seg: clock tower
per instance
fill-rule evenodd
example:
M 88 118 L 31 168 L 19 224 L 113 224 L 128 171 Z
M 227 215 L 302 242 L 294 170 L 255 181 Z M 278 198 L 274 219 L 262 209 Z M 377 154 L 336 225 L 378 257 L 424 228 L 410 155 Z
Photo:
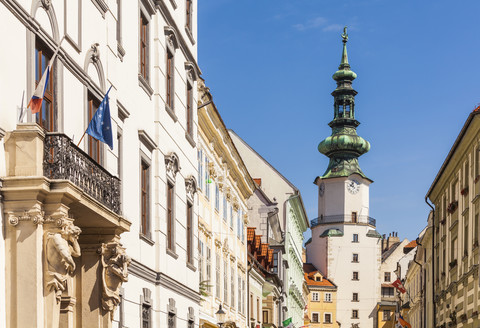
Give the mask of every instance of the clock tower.
M 356 111 L 355 100 L 357 93 L 352 86 L 353 80 L 358 76 L 351 69 L 348 61 L 347 50 L 348 35 L 345 27 L 342 35 L 343 49 L 340 66 L 333 76 L 338 87 L 331 93 L 334 98 L 333 119 L 329 124 L 333 133 L 319 144 L 318 151 L 330 158 L 326 172 L 315 179 L 314 183 L 318 186 L 318 217 L 311 222 L 312 239 L 307 242 L 307 262 L 313 263 L 318 269 L 338 286 L 337 319 L 344 327 L 373 327 L 374 319 L 370 316 L 380 298 L 380 272 L 381 250 L 380 234 L 376 230 L 375 220 L 369 216 L 369 187 L 372 182 L 362 171 L 359 165 L 358 158 L 369 151 L 370 143 L 358 135 L 356 129 L 360 124 L 355 118 Z

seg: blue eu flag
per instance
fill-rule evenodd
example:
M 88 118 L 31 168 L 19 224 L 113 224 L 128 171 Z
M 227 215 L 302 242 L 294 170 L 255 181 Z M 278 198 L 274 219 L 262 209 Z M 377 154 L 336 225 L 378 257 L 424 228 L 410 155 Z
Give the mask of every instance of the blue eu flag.
M 98 140 L 105 143 L 113 150 L 113 143 L 109 103 L 108 93 L 112 87 L 110 87 L 104 97 L 102 101 L 89 124 L 86 133 Z

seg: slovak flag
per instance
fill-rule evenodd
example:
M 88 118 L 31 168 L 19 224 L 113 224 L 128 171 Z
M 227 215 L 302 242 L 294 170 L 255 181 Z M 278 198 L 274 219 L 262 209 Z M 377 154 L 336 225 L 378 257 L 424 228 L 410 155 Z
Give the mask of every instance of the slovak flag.
M 51 67 L 53 62 L 53 60 L 51 60 L 49 64 L 45 70 L 37 86 L 27 107 L 27 108 L 31 108 L 32 114 L 34 114 L 39 113 L 42 106 L 45 91 L 47 87 L 49 80 Z
M 393 286 L 402 293 L 402 294 L 406 292 L 406 290 L 402 283 L 401 283 L 400 279 L 398 279 L 392 283 Z
M 406 321 L 405 321 L 401 315 L 397 314 L 397 319 L 396 328 L 412 328 L 412 326 Z

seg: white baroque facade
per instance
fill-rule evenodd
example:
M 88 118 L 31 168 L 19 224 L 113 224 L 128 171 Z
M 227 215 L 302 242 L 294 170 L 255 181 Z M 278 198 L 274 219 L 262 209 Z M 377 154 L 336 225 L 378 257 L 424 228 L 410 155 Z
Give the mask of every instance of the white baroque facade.
M 199 315 L 197 225 L 198 219 L 196 143 L 197 133 L 197 78 L 200 73 L 197 63 L 196 1 L 150 0 L 127 1 L 123 0 L 1 0 L 0 5 L 0 33 L 12 50 L 0 53 L 2 75 L 1 86 L 7 96 L 0 99 L 0 140 L 7 148 L 0 147 L 0 174 L 2 181 L 2 214 L 14 220 L 22 211 L 45 213 L 42 222 L 48 222 L 55 215 L 64 215 L 83 231 L 77 237 L 82 253 L 66 278 L 77 284 L 77 291 L 66 288 L 61 302 L 69 299 L 67 315 L 51 319 L 48 307 L 42 308 L 42 294 L 32 291 L 35 306 L 30 313 L 16 317 L 13 299 L 17 286 L 9 287 L 9 278 L 14 272 L 6 271 L 7 286 L 0 286 L 9 308 L 0 310 L 0 326 L 15 327 L 41 326 L 49 320 L 59 320 L 60 326 L 167 327 L 198 327 Z M 105 303 L 96 269 L 101 267 L 100 257 L 94 252 L 110 242 L 122 243 L 114 252 L 125 252 L 128 256 L 128 282 L 115 289 L 115 301 L 108 312 Z M 59 185 L 61 181 L 68 180 L 68 197 L 40 201 L 28 207 L 11 197 L 25 197 L 12 194 L 13 182 L 21 180 L 25 172 L 50 186 Z M 46 159 L 63 152 L 43 150 L 48 140 L 61 140 L 74 150 L 63 153 L 75 153 L 84 165 L 93 169 L 76 180 L 72 175 L 55 178 L 57 167 L 45 172 Z M 87 136 L 80 141 L 92 115 L 110 86 L 110 107 L 114 145 L 113 150 Z M 27 110 L 23 118 L 19 120 L 19 109 L 24 91 L 23 106 L 27 104 L 49 60 L 58 47 L 58 55 L 53 66 L 41 113 L 36 115 Z M 23 170 L 22 153 L 13 152 L 13 145 L 28 142 L 20 137 L 28 133 L 36 143 L 35 165 Z M 122 189 L 104 190 L 105 180 L 97 181 L 95 172 L 119 183 Z M 0 248 L 3 256 L 12 245 L 13 227 L 8 229 Z M 36 254 L 41 255 L 43 238 L 37 237 Z M 20 220 L 15 229 L 22 231 L 27 228 L 27 221 Z M 78 164 L 66 164 L 65 169 L 80 170 Z M 41 280 L 43 266 L 39 263 L 37 276 Z M 111 192 L 114 200 L 104 205 Z M 93 185 L 103 191 L 94 195 Z M 51 210 L 54 202 L 59 203 L 58 210 Z M 53 195 L 55 190 L 49 190 L 46 196 Z M 39 225 L 35 234 L 42 234 Z M 113 323 L 109 313 L 114 313 Z

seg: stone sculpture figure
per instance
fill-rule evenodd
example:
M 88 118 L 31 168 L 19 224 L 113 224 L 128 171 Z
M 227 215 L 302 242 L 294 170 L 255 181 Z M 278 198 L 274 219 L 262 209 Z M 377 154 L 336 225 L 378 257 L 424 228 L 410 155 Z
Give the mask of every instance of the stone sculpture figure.
M 55 291 L 57 303 L 60 303 L 62 292 L 67 288 L 67 279 L 68 275 L 72 275 L 75 269 L 75 263 L 72 257 L 79 257 L 81 254 L 80 246 L 78 242 L 78 238 L 81 232 L 80 228 L 74 225 L 72 219 L 64 219 L 60 221 L 61 223 L 61 229 L 57 231 L 48 231 L 45 235 L 45 254 L 46 264 L 45 285 L 48 290 L 53 290 Z
M 128 266 L 132 260 L 126 254 L 125 249 L 119 242 L 111 242 L 109 243 L 103 243 L 101 250 L 102 274 L 103 286 L 102 305 L 105 311 L 110 311 L 112 316 L 116 307 L 120 302 L 120 288 L 123 282 L 128 281 Z

